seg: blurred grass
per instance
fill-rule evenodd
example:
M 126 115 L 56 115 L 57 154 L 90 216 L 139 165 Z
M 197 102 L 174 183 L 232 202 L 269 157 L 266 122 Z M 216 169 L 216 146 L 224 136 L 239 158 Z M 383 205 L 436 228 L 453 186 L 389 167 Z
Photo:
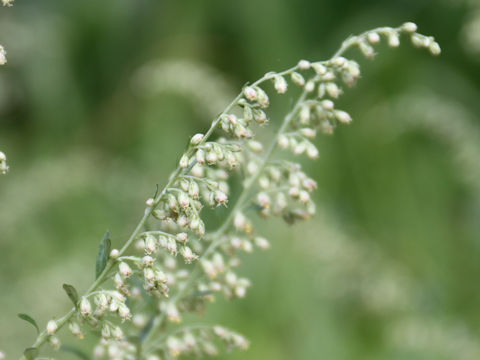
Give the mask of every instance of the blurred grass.
M 181 63 L 195 71 L 214 68 L 219 86 L 234 93 L 248 80 L 256 79 L 267 71 L 283 69 L 302 58 L 327 58 L 347 35 L 380 25 L 397 25 L 409 19 L 418 23 L 421 31 L 435 36 L 444 49 L 441 58 L 433 58 L 408 46 L 395 50 L 381 51 L 374 63 L 362 59 L 363 77 L 356 88 L 349 90 L 339 104 L 353 115 L 355 122 L 332 137 L 320 137 L 321 160 L 304 166 L 320 184 L 315 198 L 323 210 L 310 224 L 290 228 L 277 221 L 264 225 L 274 249 L 244 259 L 243 273 L 254 280 L 247 300 L 230 302 L 219 300 L 205 316 L 245 333 L 253 342 L 248 354 L 234 353 L 227 358 L 274 359 L 426 359 L 453 358 L 433 346 L 411 346 L 405 339 L 398 345 L 389 335 L 394 325 L 413 318 L 417 323 L 426 318 L 445 331 L 453 329 L 460 342 L 478 339 L 480 291 L 475 282 L 480 274 L 479 261 L 480 210 L 477 186 L 480 159 L 464 148 L 478 148 L 480 75 L 477 62 L 462 47 L 461 30 L 471 10 L 461 1 L 300 1 L 178 2 L 144 0 L 63 2 L 17 0 L 14 9 L 0 9 L 0 41 L 8 50 L 9 64 L 0 70 L 0 145 L 9 157 L 11 172 L 0 180 L 0 345 L 12 359 L 33 339 L 33 329 L 15 317 L 18 312 L 28 312 L 43 324 L 52 316 L 62 313 L 70 306 L 60 285 L 67 281 L 84 290 L 93 276 L 94 258 L 99 239 L 108 227 L 118 246 L 131 231 L 156 183 L 164 183 L 189 135 L 206 128 L 215 110 L 187 99 L 155 77 L 151 96 L 144 96 L 135 84 L 136 71 L 148 62 Z M 398 271 L 416 291 L 414 296 L 402 281 L 400 290 L 409 306 L 407 310 L 373 311 L 372 305 L 389 297 L 372 290 L 370 303 L 350 287 L 365 264 L 372 268 L 361 281 L 374 286 L 377 274 L 385 274 L 387 285 L 396 284 Z M 348 256 L 326 264 L 313 251 L 315 242 L 335 246 L 337 236 L 346 236 L 361 256 L 353 262 Z M 188 84 L 188 90 L 212 97 L 212 104 L 224 101 L 199 78 L 198 83 Z M 345 275 L 327 283 L 322 279 L 333 271 Z M 455 138 L 459 125 L 468 136 Z M 404 94 L 415 94 L 401 102 Z

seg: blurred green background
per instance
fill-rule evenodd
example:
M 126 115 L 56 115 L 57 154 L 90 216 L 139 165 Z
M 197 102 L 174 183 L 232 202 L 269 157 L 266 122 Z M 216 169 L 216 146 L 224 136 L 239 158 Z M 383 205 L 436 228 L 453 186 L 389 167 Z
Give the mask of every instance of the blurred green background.
M 245 301 L 219 301 L 209 309 L 205 321 L 218 321 L 247 335 L 253 341 L 249 352 L 220 356 L 229 359 L 480 359 L 480 287 L 477 282 L 480 275 L 480 60 L 480 5 L 478 1 L 446 0 L 356 0 L 170 1 L 154 0 L 50 1 L 17 0 L 13 8 L 0 8 L 0 42 L 8 51 L 8 65 L 0 69 L 0 149 L 7 154 L 11 171 L 0 179 L 0 348 L 13 360 L 34 339 L 34 330 L 15 315 L 26 311 L 41 323 L 66 311 L 70 305 L 60 285 L 67 281 L 82 291 L 91 283 L 98 242 L 108 227 L 118 247 L 136 224 L 156 183 L 163 184 L 175 165 L 188 137 L 206 128 L 213 118 L 246 81 L 253 81 L 268 71 L 285 69 L 303 58 L 317 60 L 329 58 L 346 36 L 379 26 L 415 21 L 422 33 L 434 35 L 443 48 L 442 57 L 434 58 L 408 45 L 392 50 L 380 45 L 375 62 L 363 60 L 355 50 L 347 55 L 360 59 L 364 78 L 340 100 L 340 107 L 349 111 L 356 121 L 350 126 L 339 129 L 333 137 L 319 137 L 320 158 L 316 163 L 305 162 L 304 167 L 318 182 L 318 215 L 307 224 L 290 228 L 276 219 L 261 225 L 273 244 L 273 250 L 247 257 L 241 271 L 254 282 Z M 272 120 L 281 116 L 279 105 L 272 115 Z M 151 64 L 156 71 L 145 70 L 144 64 Z

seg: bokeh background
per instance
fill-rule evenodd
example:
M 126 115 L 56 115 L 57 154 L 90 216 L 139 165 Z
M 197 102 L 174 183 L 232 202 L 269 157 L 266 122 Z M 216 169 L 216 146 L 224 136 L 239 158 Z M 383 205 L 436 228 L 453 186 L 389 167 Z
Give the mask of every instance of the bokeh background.
M 8 51 L 8 65 L 0 69 L 0 149 L 7 154 L 12 171 L 0 179 L 0 348 L 13 360 L 34 339 L 34 330 L 15 315 L 27 311 L 41 324 L 71 307 L 60 285 L 67 281 L 82 291 L 91 283 L 98 242 L 108 227 L 118 247 L 134 227 L 156 183 L 164 184 L 189 136 L 206 128 L 213 118 L 246 81 L 253 81 L 268 71 L 285 69 L 303 58 L 318 60 L 328 58 L 347 35 L 378 26 L 415 21 L 422 33 L 434 35 L 444 51 L 438 59 L 407 44 L 394 50 L 381 46 L 375 62 L 363 60 L 357 52 L 348 53 L 360 60 L 364 75 L 356 88 L 347 91 L 340 104 L 354 116 L 354 123 L 318 140 L 320 160 L 303 164 L 320 185 L 315 197 L 320 212 L 310 223 L 290 227 L 276 220 L 262 225 L 274 249 L 247 257 L 241 272 L 252 279 L 253 285 L 245 301 L 219 301 L 211 307 L 204 321 L 219 321 L 247 335 L 253 341 L 249 352 L 220 356 L 226 359 L 480 359 L 480 109 L 480 2 L 476 0 L 349 0 L 175 1 L 153 0 L 55 1 L 16 0 L 14 8 L 0 8 L 0 42 Z M 58 359 L 71 359 L 70 354 L 58 354 Z M 271 119 L 281 115 L 279 106 Z

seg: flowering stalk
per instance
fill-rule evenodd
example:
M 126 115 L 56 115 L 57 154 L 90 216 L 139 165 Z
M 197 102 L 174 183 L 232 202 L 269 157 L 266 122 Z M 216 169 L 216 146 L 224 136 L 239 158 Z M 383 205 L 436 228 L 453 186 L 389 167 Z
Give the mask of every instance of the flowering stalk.
M 194 135 L 164 189 L 145 202 L 147 206 L 140 222 L 122 248 L 110 250 L 107 236 L 102 243 L 97 261 L 97 279 L 80 299 L 71 285 L 63 285 L 75 305 L 64 317 L 50 321 L 21 359 L 34 359 L 39 349 L 47 340 L 55 349 L 61 346 L 56 334 L 66 323 L 74 335 L 82 339 L 85 326 L 100 329 L 100 341 L 94 352 L 95 358 L 155 360 L 183 355 L 216 355 L 218 343 L 222 343 L 229 348 L 247 348 L 249 343 L 243 336 L 219 326 L 205 325 L 178 326 L 184 313 L 201 311 L 220 292 L 228 298 L 243 298 L 250 284 L 248 279 L 239 277 L 234 270 L 240 263 L 238 253 L 252 251 L 254 247 L 267 250 L 270 242 L 255 232 L 252 222 L 246 215 L 246 207 L 252 204 L 261 217 L 281 216 L 289 223 L 307 219 L 315 213 L 315 206 L 311 200 L 311 194 L 317 184 L 304 173 L 298 163 L 274 158 L 276 148 L 288 149 L 296 155 L 304 154 L 313 159 L 318 158 L 318 150 L 312 142 L 318 131 L 331 135 L 338 124 L 349 124 L 352 120 L 348 113 L 335 108 L 335 101 L 342 93 L 342 85 L 352 86 L 360 76 L 359 64 L 342 56 L 349 49 L 356 46 L 369 58 L 374 56 L 373 46 L 385 36 L 391 47 L 398 47 L 401 33 L 409 35 L 414 45 L 428 48 L 433 55 L 439 54 L 440 48 L 433 38 L 416 33 L 416 24 L 407 23 L 398 28 L 381 27 L 347 39 L 330 60 L 312 63 L 304 59 L 290 69 L 277 73 L 269 73 L 244 89 L 213 122 L 207 133 Z M 261 86 L 272 81 L 276 93 L 283 94 L 288 90 L 289 83 L 302 89 L 294 107 L 285 117 L 272 141 L 264 152 L 262 143 L 254 140 L 254 124 L 265 125 L 268 121 L 265 111 L 270 105 L 269 96 Z M 243 177 L 243 189 L 224 221 L 215 231 L 207 232 L 201 213 L 204 207 L 227 206 L 230 190 L 228 179 L 234 171 Z M 159 221 L 149 226 L 155 230 L 144 231 L 145 225 L 152 216 Z M 124 255 L 134 242 L 138 255 Z M 221 130 L 225 135 L 211 142 L 212 134 Z M 109 285 L 108 280 L 112 280 L 114 289 Z

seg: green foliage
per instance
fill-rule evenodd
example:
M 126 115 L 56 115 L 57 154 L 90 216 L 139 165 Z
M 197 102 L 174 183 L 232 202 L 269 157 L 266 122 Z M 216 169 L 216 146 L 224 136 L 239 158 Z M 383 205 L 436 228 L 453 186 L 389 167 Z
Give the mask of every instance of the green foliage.
M 37 331 L 37 333 L 40 333 L 39 328 L 36 322 L 32 317 L 27 314 L 23 313 L 19 313 L 18 316 L 21 319 L 28 322 L 29 323 L 34 326 Z

